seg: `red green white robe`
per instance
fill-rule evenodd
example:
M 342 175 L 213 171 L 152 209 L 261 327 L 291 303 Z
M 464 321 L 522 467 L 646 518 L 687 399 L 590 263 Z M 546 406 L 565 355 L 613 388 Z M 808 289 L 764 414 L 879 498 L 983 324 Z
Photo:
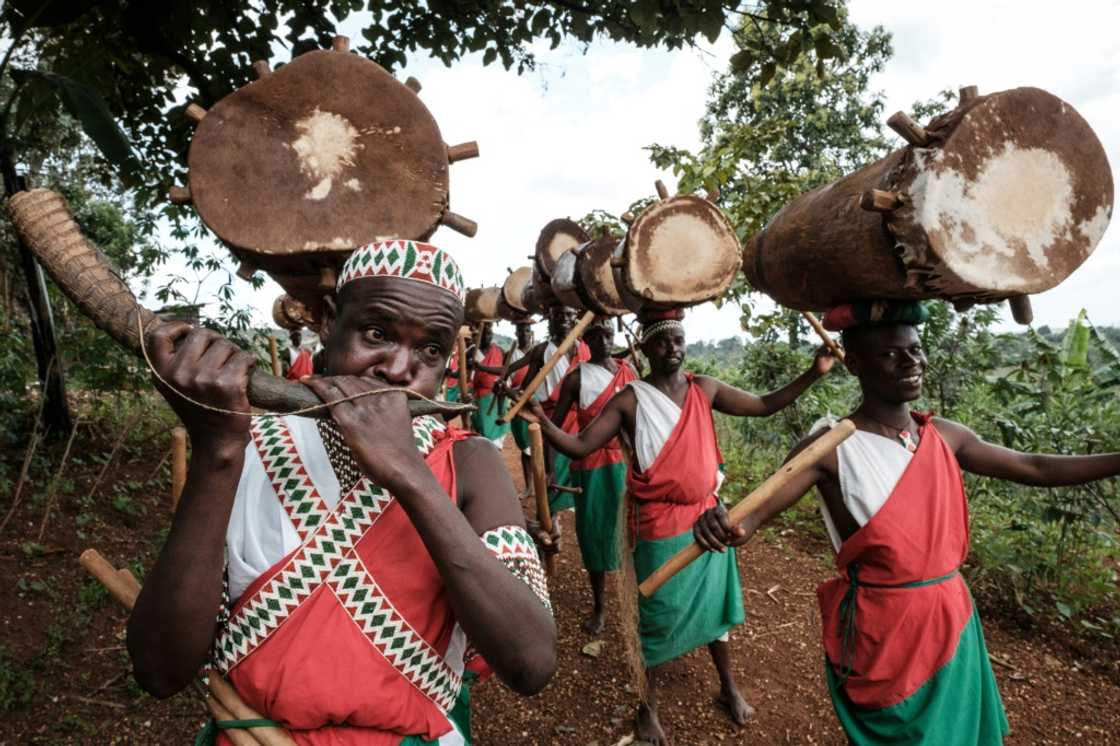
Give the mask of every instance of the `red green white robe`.
M 584 342 L 578 341 L 575 359 L 566 356 L 559 360 L 533 395 L 541 403 L 546 416 L 551 417 L 559 398 L 560 389 L 563 381 L 573 364 L 578 364 L 590 360 L 590 350 Z M 559 485 L 573 487 L 578 486 L 578 482 L 571 470 L 571 459 L 557 451 L 553 453 L 551 482 Z M 568 491 L 550 490 L 550 508 L 553 514 L 574 507 L 574 496 Z M 571 434 L 578 432 L 578 416 L 575 406 L 569 412 L 561 426 L 564 431 Z M 556 351 L 557 346 L 550 340 L 545 349 L 544 358 L 547 362 Z
M 521 452 L 528 455 L 530 451 L 530 440 L 527 421 L 516 416 L 510 424 L 510 428 L 518 448 Z M 510 386 L 518 389 L 522 385 L 528 372 L 528 366 L 516 370 L 510 378 Z M 525 353 L 519 348 L 514 348 L 510 362 L 511 366 L 523 357 Z
M 639 583 L 692 540 L 692 527 L 698 517 L 716 504 L 721 462 L 709 400 L 690 374 L 688 391 L 683 407 L 678 407 L 670 397 L 641 380 L 630 383 L 637 397 L 634 452 L 635 462 L 628 473 L 627 488 L 634 514 L 632 521 L 636 535 L 634 562 Z M 741 587 L 734 549 L 721 553 L 706 553 L 671 579 L 650 598 L 639 599 L 639 625 L 645 664 L 651 668 L 718 639 L 725 639 L 731 627 L 744 622 Z
M 476 368 L 472 378 L 472 391 L 479 408 L 472 415 L 472 421 L 475 431 L 493 442 L 500 449 L 510 428 L 508 424 L 498 424 L 497 420 L 505 412 L 504 408 L 494 407 L 491 412 L 491 406 L 495 396 L 493 389 L 499 376 Z M 476 350 L 476 362 L 494 368 L 501 368 L 504 363 L 504 349 L 492 342 L 486 353 Z
M 372 746 L 431 743 L 452 744 L 470 743 L 462 689 L 465 672 L 487 673 L 485 663 L 473 653 L 455 619 L 435 565 L 401 505 L 362 475 L 337 475 L 327 455 L 327 447 L 313 420 L 295 417 L 254 417 L 245 465 L 227 531 L 227 577 L 233 605 L 219 629 L 214 648 L 214 669 L 227 676 L 247 705 L 286 727 L 300 746 Z M 480 537 L 487 547 L 547 603 L 547 591 L 532 539 L 520 527 L 500 527 Z M 420 417 L 412 424 L 417 447 L 453 502 L 457 493 L 452 444 L 467 437 L 432 417 Z M 340 480 L 354 483 L 343 496 Z
M 969 551 L 968 510 L 959 464 L 927 415 L 913 415 L 920 425 L 918 448 L 909 459 L 898 454 L 904 445 L 876 434 L 859 431 L 837 449 L 841 488 L 847 505 L 861 527 L 840 546 L 836 561 L 840 576 L 823 584 L 818 590 L 826 655 L 826 675 L 835 710 L 852 744 L 1001 744 L 1009 728 L 989 662 L 980 621 L 959 568 Z M 825 516 L 835 542 L 839 540 L 826 509 Z
M 618 439 L 614 438 L 606 445 L 583 459 L 573 462 L 571 467 L 583 492 L 575 496 L 575 515 L 577 539 L 584 567 L 593 573 L 618 570 L 618 532 L 620 507 L 625 494 L 627 469 Z M 613 396 L 637 378 L 632 368 L 621 360 L 615 373 L 601 366 L 588 362 L 579 364 L 580 386 L 577 419 L 579 429 L 583 430 L 597 417 Z

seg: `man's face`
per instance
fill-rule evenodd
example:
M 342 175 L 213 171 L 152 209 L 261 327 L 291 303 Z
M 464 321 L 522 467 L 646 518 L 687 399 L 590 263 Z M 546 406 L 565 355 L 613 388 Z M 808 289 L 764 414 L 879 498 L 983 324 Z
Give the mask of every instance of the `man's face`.
M 301 344 L 301 334 L 297 331 L 292 331 L 290 335 L 290 343 L 293 348 L 298 348 Z
M 519 348 L 526 349 L 533 344 L 533 330 L 530 324 L 520 324 L 516 326 L 516 337 Z
M 356 280 L 343 287 L 336 302 L 327 297 L 323 340 L 326 349 L 326 375 L 352 375 L 373 378 L 394 386 L 406 387 L 426 396 L 435 396 L 463 319 L 463 306 L 451 294 L 423 283 L 405 282 L 392 278 L 375 277 Z
M 486 349 L 491 345 L 493 333 L 492 330 L 492 325 L 489 323 L 484 323 L 481 328 L 479 339 L 479 347 Z
M 642 349 L 649 361 L 653 373 L 668 374 L 676 373 L 682 367 L 685 357 L 685 336 L 683 330 L 677 329 L 669 329 L 658 334 L 642 345 Z
M 554 306 L 549 313 L 549 321 L 548 325 L 550 338 L 557 343 L 567 336 L 576 322 L 576 312 L 572 309 L 562 306 Z
M 858 378 L 865 397 L 871 397 L 890 403 L 903 403 L 913 401 L 919 398 L 927 361 L 916 326 L 893 324 L 858 330 L 855 334 L 847 335 L 846 361 L 849 369 Z
M 602 361 L 609 357 L 612 351 L 614 334 L 612 330 L 600 325 L 596 325 L 589 328 L 585 333 L 583 338 L 589 349 L 590 355 L 592 360 Z

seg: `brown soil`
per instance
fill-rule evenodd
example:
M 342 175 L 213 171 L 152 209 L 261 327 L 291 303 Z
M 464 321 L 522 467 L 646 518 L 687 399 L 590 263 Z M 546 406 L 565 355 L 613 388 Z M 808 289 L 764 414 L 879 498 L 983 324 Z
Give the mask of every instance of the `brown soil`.
M 89 545 L 98 548 L 115 566 L 130 565 L 136 572 L 150 566 L 169 522 L 168 466 L 156 467 L 166 450 L 167 434 L 158 430 L 125 449 L 91 501 L 83 501 L 100 467 L 96 455 L 107 455 L 116 434 L 101 431 L 78 436 L 73 451 L 82 462 L 68 467 L 42 547 L 32 546 L 43 512 L 46 485 L 55 471 L 62 444 L 53 447 L 28 497 L 0 538 L 0 706 L 10 706 L 0 727 L 0 744 L 188 744 L 202 718 L 202 707 L 185 693 L 165 702 L 149 698 L 130 679 L 123 641 L 125 614 L 79 568 L 76 556 Z M 830 574 L 827 545 L 788 530 L 772 532 L 740 553 L 749 620 L 732 633 L 735 670 L 745 695 L 758 711 L 754 722 L 738 730 L 711 701 L 719 686 L 706 652 L 700 649 L 668 665 L 662 697 L 662 721 L 677 744 L 755 743 L 844 744 L 823 685 L 814 588 Z M 543 694 L 529 699 L 517 697 L 493 679 L 474 689 L 474 727 L 476 744 L 538 744 L 615 746 L 631 735 L 635 702 L 623 658 L 612 587 L 608 584 L 610 616 L 598 658 L 580 652 L 592 640 L 579 629 L 591 600 L 575 546 L 571 513 L 561 517 L 566 539 L 551 586 L 559 632 L 559 671 Z M 1021 631 L 999 614 L 988 615 L 986 632 L 1012 727 L 1011 744 L 1120 744 L 1120 688 L 1114 655 L 1058 643 L 1055 637 Z M 510 448 L 510 469 L 520 485 L 520 469 Z M 7 512 L 9 495 L 0 496 L 0 512 Z

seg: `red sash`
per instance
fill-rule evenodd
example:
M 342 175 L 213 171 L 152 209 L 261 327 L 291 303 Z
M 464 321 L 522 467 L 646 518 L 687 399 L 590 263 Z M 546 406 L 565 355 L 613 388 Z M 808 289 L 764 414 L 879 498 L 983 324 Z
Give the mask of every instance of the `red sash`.
M 498 379 L 498 375 L 476 369 L 472 379 L 472 388 L 475 397 L 479 399 L 492 393 L 494 384 Z M 504 365 L 504 352 L 500 346 L 492 342 L 481 363 L 489 367 L 500 368 Z
M 639 472 L 636 462 L 627 473 L 627 492 L 634 498 L 637 515 L 637 537 L 643 540 L 654 540 L 678 535 L 691 529 L 697 518 L 716 503 L 715 491 L 720 458 L 710 401 L 689 374 L 689 390 L 678 422 L 655 460 L 645 472 Z
M 823 639 L 828 659 L 838 668 L 843 662 L 851 671 L 843 688 L 852 702 L 861 707 L 884 708 L 906 699 L 954 656 L 960 634 L 972 615 L 972 602 L 966 584 L 956 572 L 967 555 L 969 544 L 967 504 L 959 466 L 953 453 L 930 422 L 932 415 L 913 414 L 920 425 L 920 446 L 888 499 L 871 520 L 844 542 L 835 562 L 842 576 L 822 584 L 817 591 L 822 615 Z M 849 641 L 845 650 L 845 603 L 855 611 L 854 627 L 848 627 Z M 856 590 L 851 591 L 851 577 L 856 576 Z
M 600 413 L 613 396 L 638 377 L 632 369 L 625 361 L 618 361 L 618 369 L 608 384 L 595 400 L 586 408 L 579 408 L 577 419 L 579 430 L 585 429 Z M 572 469 L 590 470 L 622 462 L 623 457 L 619 441 L 616 437 L 603 447 L 581 460 L 573 462 Z
M 393 497 L 364 478 L 330 510 L 309 478 L 283 419 L 265 418 L 254 422 L 253 435 L 266 470 L 300 538 L 301 545 L 250 585 L 232 611 L 230 621 L 220 632 L 216 650 L 218 663 L 248 705 L 289 728 L 299 744 L 340 746 L 397 744 L 409 734 L 432 740 L 452 729 L 447 717 L 461 686 L 461 676 L 448 654 L 456 624 L 437 569 L 405 511 Z M 467 437 L 461 431 L 443 431 L 436 424 L 416 430 L 418 441 L 428 438 L 427 464 L 453 501 L 457 495 L 452 443 Z
M 296 358 L 292 363 L 285 377 L 289 380 L 299 380 L 313 374 L 313 362 L 311 353 L 306 349 L 301 348 Z
M 582 340 L 578 342 L 576 359 L 570 362 L 569 367 L 550 393 L 547 399 L 541 402 L 542 408 L 547 416 L 551 418 L 559 398 L 560 390 L 564 381 L 571 372 L 580 363 L 590 360 L 590 350 Z M 561 426 L 564 431 L 570 434 L 577 433 L 579 428 L 578 419 L 578 401 L 569 410 Z

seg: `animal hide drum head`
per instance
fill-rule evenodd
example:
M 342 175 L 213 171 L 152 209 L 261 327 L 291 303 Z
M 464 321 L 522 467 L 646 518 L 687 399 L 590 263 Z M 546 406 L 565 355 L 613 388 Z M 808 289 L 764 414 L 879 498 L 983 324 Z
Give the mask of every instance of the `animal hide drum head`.
M 380 66 L 356 54 L 313 50 L 229 95 L 210 108 L 199 123 L 189 151 L 190 196 L 204 222 L 239 255 L 250 258 L 263 270 L 294 274 L 308 272 L 309 255 L 339 254 L 339 260 L 356 247 L 384 238 L 426 239 L 436 228 L 449 203 L 448 153 L 436 122 L 421 100 Z
M 574 248 L 588 241 L 589 237 L 579 224 L 567 218 L 551 220 L 542 230 L 538 238 L 535 251 L 536 266 L 545 279 L 552 276 L 556 263 L 564 252 Z
M 1109 223 L 1113 206 L 1113 180 L 1106 153 L 1090 126 L 1070 105 L 1042 89 L 1023 87 L 982 96 L 932 121 L 926 128 L 937 141 L 929 148 L 912 148 L 894 187 L 908 198 L 886 221 L 909 273 L 918 277 L 913 283 L 943 297 L 966 295 L 997 297 L 1040 292 L 1056 286 L 1085 261 L 1099 243 Z
M 577 287 L 586 307 L 603 315 L 617 316 L 628 312 L 616 287 L 611 265 L 611 259 L 619 243 L 618 238 L 611 236 L 605 236 L 592 240 L 577 256 L 577 272 L 579 276 Z
M 503 286 L 503 299 L 512 309 L 524 313 L 528 310 L 523 303 L 522 297 L 525 287 L 530 283 L 532 276 L 532 267 L 527 266 L 516 269 L 509 274 Z
M 732 283 L 741 263 L 741 247 L 733 227 L 720 210 L 708 200 L 690 195 L 680 195 L 652 204 L 636 218 L 629 230 L 620 273 L 627 292 L 653 306 L 687 306 L 712 300 L 722 295 Z

